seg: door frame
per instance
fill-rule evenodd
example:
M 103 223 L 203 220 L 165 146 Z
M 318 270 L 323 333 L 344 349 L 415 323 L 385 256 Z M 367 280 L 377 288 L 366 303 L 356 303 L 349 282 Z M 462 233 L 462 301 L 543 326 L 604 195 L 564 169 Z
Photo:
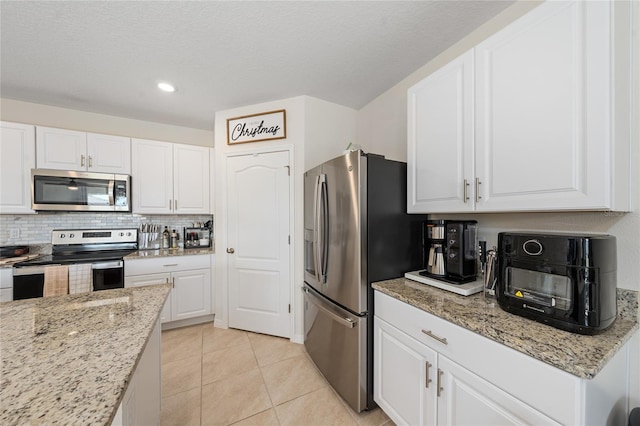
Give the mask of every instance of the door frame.
M 290 177 L 289 182 L 289 233 L 290 237 L 289 252 L 289 297 L 291 308 L 289 321 L 290 325 L 289 340 L 295 340 L 295 314 L 297 307 L 295 292 L 295 257 L 296 247 L 295 243 L 296 239 L 294 223 L 295 217 L 295 165 L 294 146 L 289 144 L 276 147 L 272 146 L 261 148 L 236 150 L 224 153 L 224 160 L 217 165 L 222 170 L 217 170 L 217 184 L 220 189 L 216 204 L 217 209 L 214 224 L 216 231 L 216 277 L 214 289 L 214 301 L 220 301 L 214 304 L 215 319 L 213 324 L 219 328 L 228 328 L 229 311 L 228 307 L 229 285 L 228 281 L 229 277 L 228 264 L 226 251 L 228 238 L 227 233 L 227 209 L 228 201 L 227 160 L 232 157 L 273 153 L 280 152 L 287 152 L 289 156 Z

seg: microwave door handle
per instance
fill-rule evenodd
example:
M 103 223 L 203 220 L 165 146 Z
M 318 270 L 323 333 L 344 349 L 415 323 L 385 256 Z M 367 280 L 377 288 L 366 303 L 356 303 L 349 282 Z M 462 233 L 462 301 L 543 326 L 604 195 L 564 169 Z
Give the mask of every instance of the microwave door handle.
M 320 216 L 319 202 L 320 174 L 315 179 L 314 202 L 313 214 L 314 220 L 313 249 L 313 255 L 314 271 L 316 280 L 320 283 L 320 273 L 319 268 L 320 264 L 319 259 L 319 229 L 320 223 L 319 214 Z
M 109 180 L 108 187 L 109 201 L 109 205 L 114 207 L 115 203 L 115 180 L 111 179 L 113 180 Z
M 329 238 L 329 223 L 328 200 L 326 174 L 321 175 L 321 187 L 320 191 L 323 223 L 322 230 L 321 272 L 322 283 L 327 283 L 327 277 Z

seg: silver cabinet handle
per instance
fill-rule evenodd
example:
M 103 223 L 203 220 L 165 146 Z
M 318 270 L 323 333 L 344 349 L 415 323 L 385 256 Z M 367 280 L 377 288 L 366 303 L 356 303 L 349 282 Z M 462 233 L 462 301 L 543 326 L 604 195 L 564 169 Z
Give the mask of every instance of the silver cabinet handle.
M 436 335 L 431 332 L 431 330 L 426 330 L 422 329 L 421 331 L 426 335 L 446 345 L 448 344 L 448 342 L 446 338 L 443 338 Z
M 92 166 L 92 157 L 90 154 L 88 157 L 88 167 L 91 168 Z
M 463 184 L 463 201 L 465 204 L 469 200 L 468 191 L 469 184 L 467 179 L 464 179 Z
M 232 254 L 235 252 L 234 248 L 227 248 L 227 253 Z
M 172 288 L 175 288 L 175 277 L 172 277 Z
M 475 180 L 475 199 L 476 203 L 478 203 L 482 197 L 481 198 L 480 191 L 480 187 L 481 183 L 480 179 L 476 177 Z
M 428 390 L 429 386 L 429 382 L 430 384 L 432 381 L 432 379 L 430 377 L 429 371 L 432 366 L 432 365 L 430 362 L 426 361 L 426 365 L 425 382 L 425 386 Z
M 178 199 L 174 200 L 174 210 L 176 210 L 177 212 L 178 207 L 177 200 Z
M 172 207 L 173 204 L 171 199 L 169 199 L 169 209 L 172 210 L 173 210 Z
M 437 373 L 437 397 L 441 397 L 441 392 L 445 389 L 441 386 L 442 382 L 442 376 L 443 372 L 442 370 L 438 368 Z
M 83 155 L 81 155 L 81 167 L 84 167 L 85 165 L 85 156 Z
M 178 266 L 178 264 L 174 264 L 176 263 L 172 264 L 164 264 L 163 267 L 169 267 Z

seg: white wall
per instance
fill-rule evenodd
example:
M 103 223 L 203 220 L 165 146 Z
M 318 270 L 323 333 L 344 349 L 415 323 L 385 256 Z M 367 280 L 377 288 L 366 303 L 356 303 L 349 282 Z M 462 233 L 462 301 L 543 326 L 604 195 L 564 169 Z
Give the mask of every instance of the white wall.
M 481 239 L 487 240 L 489 246 L 496 245 L 498 232 L 510 230 L 557 231 L 607 233 L 616 236 L 618 255 L 618 287 L 640 292 L 640 88 L 637 77 L 633 88 L 634 110 L 632 114 L 632 174 L 634 211 L 630 213 L 605 212 L 538 213 L 466 214 L 433 216 L 434 218 L 473 219 L 478 220 Z M 384 151 L 389 158 L 406 161 L 407 121 L 407 89 L 453 59 L 537 6 L 540 2 L 521 1 L 511 6 L 476 30 L 361 109 L 358 114 L 358 143 L 371 152 Z M 631 376 L 630 407 L 640 406 L 640 333 L 631 341 L 630 378 Z M 635 70 L 640 70 L 640 3 L 633 2 L 635 22 L 633 47 Z
M 340 154 L 346 145 L 345 141 L 355 140 L 355 111 L 336 104 L 305 96 L 296 97 L 217 112 L 215 116 L 215 184 L 216 204 L 215 208 L 216 262 L 216 285 L 214 298 L 216 318 L 216 325 L 224 327 L 228 326 L 227 297 L 228 268 L 226 251 L 227 237 L 226 228 L 227 224 L 226 199 L 227 190 L 226 171 L 226 159 L 229 154 L 248 153 L 257 150 L 273 149 L 293 147 L 294 159 L 291 172 L 294 179 L 293 223 L 292 240 L 293 259 L 292 270 L 292 306 L 293 320 L 292 339 L 297 342 L 303 342 L 303 312 L 301 287 L 303 282 L 303 211 L 304 207 L 303 186 L 303 173 L 308 169 L 307 164 L 315 165 Z M 229 118 L 275 110 L 286 109 L 286 139 L 234 145 L 227 145 L 226 130 L 226 120 Z
M 304 170 L 308 170 L 328 160 L 340 156 L 350 143 L 356 143 L 356 125 L 357 111 L 353 109 L 311 97 L 306 97 L 306 113 L 304 155 L 305 161 Z
M 0 102 L 0 119 L 4 121 L 31 124 L 97 133 L 156 140 L 209 147 L 213 146 L 213 132 L 205 130 L 169 125 L 155 122 L 144 121 L 94 113 L 2 98 Z

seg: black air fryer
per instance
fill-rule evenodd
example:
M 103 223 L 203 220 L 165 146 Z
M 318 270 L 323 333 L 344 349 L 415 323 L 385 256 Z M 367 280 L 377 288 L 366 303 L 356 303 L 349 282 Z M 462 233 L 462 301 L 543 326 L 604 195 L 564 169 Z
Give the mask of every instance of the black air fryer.
M 602 331 L 612 325 L 617 315 L 616 302 L 617 276 L 616 238 L 609 235 L 574 235 L 552 234 L 514 233 L 503 232 L 498 235 L 498 264 L 497 301 L 502 309 L 570 332 L 589 335 Z

